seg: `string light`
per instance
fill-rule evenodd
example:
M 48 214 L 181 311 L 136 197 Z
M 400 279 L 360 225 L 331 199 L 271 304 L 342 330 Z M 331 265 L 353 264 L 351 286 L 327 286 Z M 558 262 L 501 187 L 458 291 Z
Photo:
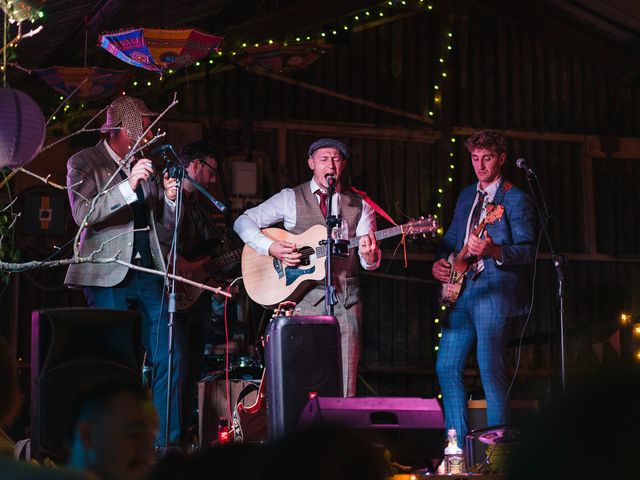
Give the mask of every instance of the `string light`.
M 630 314 L 623 312 L 620 315 L 620 321 L 623 326 L 629 325 L 631 322 L 632 317 Z

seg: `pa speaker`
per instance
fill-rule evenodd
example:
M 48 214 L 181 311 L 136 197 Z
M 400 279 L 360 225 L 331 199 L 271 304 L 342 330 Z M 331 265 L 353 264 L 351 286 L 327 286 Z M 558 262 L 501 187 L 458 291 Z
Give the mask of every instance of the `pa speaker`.
M 271 321 L 266 330 L 265 355 L 266 359 L 267 397 L 267 427 L 269 440 L 275 440 L 296 429 L 299 417 L 309 399 L 315 395 L 328 396 L 342 396 L 341 346 L 339 325 L 334 316 L 278 316 Z
M 136 312 L 82 308 L 37 310 L 32 313 L 31 361 L 31 413 L 32 453 L 37 458 L 50 457 L 56 459 L 65 459 L 68 453 L 66 435 L 70 429 L 72 410 L 78 395 L 82 390 L 95 381 L 123 379 L 140 381 L 142 353 L 139 316 Z
M 394 461 L 414 466 L 432 466 L 434 459 L 442 458 L 444 442 L 444 418 L 442 410 L 436 399 L 429 399 L 405 397 L 373 397 L 329 398 L 317 397 L 310 400 L 305 407 L 300 417 L 298 426 L 301 428 L 316 425 L 324 425 L 344 428 L 361 434 L 364 438 L 389 450 Z

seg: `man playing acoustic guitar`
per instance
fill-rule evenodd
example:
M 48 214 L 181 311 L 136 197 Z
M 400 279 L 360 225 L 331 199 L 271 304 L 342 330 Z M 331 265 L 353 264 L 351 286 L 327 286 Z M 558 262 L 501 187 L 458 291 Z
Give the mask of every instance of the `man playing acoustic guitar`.
M 463 447 L 464 439 L 467 432 L 467 409 L 463 377 L 466 360 L 473 343 L 477 340 L 477 360 L 487 403 L 487 422 L 489 427 L 505 423 L 508 384 L 504 361 L 504 354 L 510 318 L 527 313 L 529 306 L 529 267 L 535 260 L 535 213 L 529 198 L 524 192 L 502 179 L 501 169 L 506 160 L 506 142 L 502 136 L 492 131 L 478 131 L 465 142 L 478 181 L 462 190 L 456 205 L 452 222 L 445 235 L 432 268 L 433 277 L 443 283 L 443 304 L 452 305 L 443 324 L 436 369 L 443 396 L 446 428 L 456 428 L 459 446 Z M 453 252 L 460 253 L 456 259 L 444 260 Z M 458 298 L 456 293 L 461 286 Z
M 245 243 L 262 255 L 270 255 L 280 260 L 285 267 L 295 267 L 300 264 L 302 256 L 296 245 L 290 242 L 270 239 L 259 230 L 283 221 L 286 230 L 294 234 L 301 234 L 314 225 L 324 225 L 327 208 L 326 191 L 328 187 L 327 177 L 332 176 L 337 180 L 338 184 L 332 203 L 331 213 L 342 216 L 342 226 L 338 227 L 344 234 L 341 238 L 347 239 L 359 235 L 358 254 L 333 258 L 333 284 L 336 289 L 337 302 L 334 313 L 339 323 L 341 332 L 343 379 L 343 391 L 346 396 L 354 396 L 356 391 L 356 379 L 360 348 L 359 334 L 362 310 L 359 293 L 358 262 L 365 270 L 375 270 L 380 264 L 380 256 L 374 233 L 376 229 L 375 211 L 366 201 L 347 186 L 339 183 L 348 159 L 348 150 L 345 144 L 335 139 L 325 138 L 312 143 L 308 152 L 308 165 L 313 173 L 312 179 L 292 189 L 286 188 L 259 205 L 244 212 L 235 222 L 234 229 Z M 301 315 L 325 315 L 324 299 L 325 290 L 323 285 L 316 285 L 298 303 Z

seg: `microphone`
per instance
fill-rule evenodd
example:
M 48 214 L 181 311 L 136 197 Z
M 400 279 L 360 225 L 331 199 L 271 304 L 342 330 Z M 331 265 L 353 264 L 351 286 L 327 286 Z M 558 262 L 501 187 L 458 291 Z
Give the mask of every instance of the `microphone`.
M 524 170 L 527 176 L 535 176 L 535 173 L 533 169 L 529 166 L 524 158 L 520 158 L 516 160 L 516 166 Z
M 326 175 L 326 180 L 328 187 L 332 188 L 336 186 L 337 182 L 337 179 L 332 175 L 328 175 L 327 177 Z

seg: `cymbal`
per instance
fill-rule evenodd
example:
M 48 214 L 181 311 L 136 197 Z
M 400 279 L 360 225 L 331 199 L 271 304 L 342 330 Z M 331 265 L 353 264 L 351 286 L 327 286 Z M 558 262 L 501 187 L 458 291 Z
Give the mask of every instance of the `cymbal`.
M 10 88 L 0 88 L 0 168 L 5 167 L 14 168 L 21 167 L 33 160 L 40 150 L 44 142 L 46 130 L 46 123 L 41 109 L 31 97 L 22 91 Z

